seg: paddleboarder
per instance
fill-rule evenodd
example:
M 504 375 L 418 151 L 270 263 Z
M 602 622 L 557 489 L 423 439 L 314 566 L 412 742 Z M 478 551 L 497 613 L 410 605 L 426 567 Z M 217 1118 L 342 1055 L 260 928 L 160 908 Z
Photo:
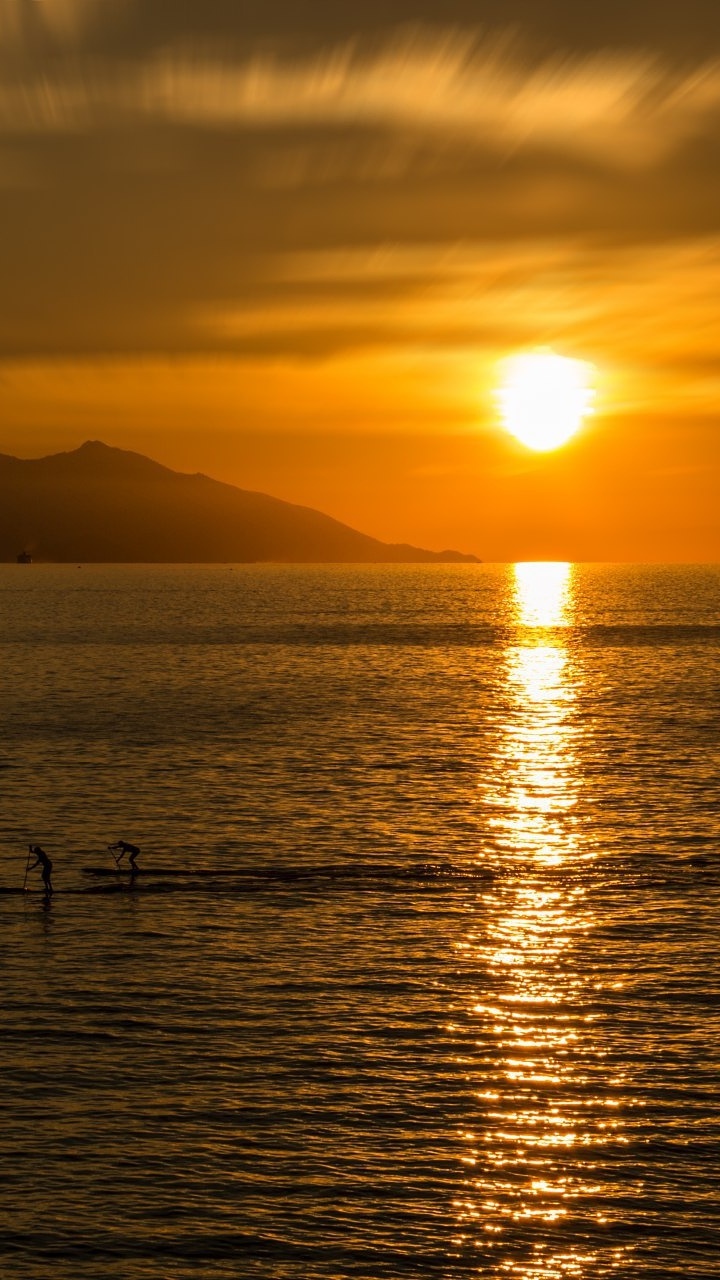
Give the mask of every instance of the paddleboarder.
M 129 862 L 132 874 L 136 874 L 138 869 L 136 860 L 141 851 L 137 846 L 123 840 L 119 840 L 113 845 L 108 846 L 109 851 L 116 855 L 116 863 L 119 864 L 125 854 L 129 855 Z
M 31 871 L 41 864 L 42 868 L 41 877 L 45 887 L 45 896 L 48 900 L 53 894 L 53 890 L 51 878 L 52 868 L 53 865 L 51 860 L 42 848 L 38 845 L 29 845 L 29 853 L 35 856 L 36 860 L 34 863 L 28 866 L 27 871 Z

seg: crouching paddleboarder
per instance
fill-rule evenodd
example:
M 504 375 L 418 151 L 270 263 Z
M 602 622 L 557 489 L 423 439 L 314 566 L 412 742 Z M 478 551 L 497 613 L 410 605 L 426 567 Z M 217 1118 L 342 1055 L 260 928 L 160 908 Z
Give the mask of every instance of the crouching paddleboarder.
M 123 840 L 119 840 L 115 844 L 108 846 L 108 850 L 112 852 L 116 857 L 116 863 L 119 867 L 119 864 L 125 854 L 129 855 L 129 864 L 133 875 L 137 873 L 138 869 L 136 860 L 141 851 L 138 847 Z
M 48 900 L 53 894 L 53 890 L 51 878 L 52 868 L 53 865 L 51 860 L 42 848 L 38 845 L 29 845 L 29 853 L 35 856 L 36 860 L 34 863 L 28 866 L 27 870 L 31 871 L 41 864 L 42 868 L 41 876 L 45 889 L 45 896 Z

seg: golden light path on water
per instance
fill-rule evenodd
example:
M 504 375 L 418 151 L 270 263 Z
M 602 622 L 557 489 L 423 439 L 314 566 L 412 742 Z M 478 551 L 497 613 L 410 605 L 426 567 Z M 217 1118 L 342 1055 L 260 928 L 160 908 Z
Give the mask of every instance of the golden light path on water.
M 582 1242 L 582 1223 L 606 1223 L 606 1189 L 595 1172 L 598 1149 L 623 1141 L 621 1120 L 615 1101 L 596 1087 L 603 1077 L 603 1049 L 593 1038 L 591 978 L 576 955 L 578 940 L 594 930 L 585 881 L 590 855 L 584 853 L 576 810 L 582 786 L 581 733 L 577 708 L 579 678 L 564 638 L 571 617 L 573 568 L 570 564 L 536 563 L 513 566 L 517 641 L 506 650 L 506 697 L 495 750 L 479 789 L 494 838 L 493 863 L 504 871 L 479 901 L 476 928 L 458 945 L 483 978 L 470 1014 L 476 1021 L 477 1120 L 464 1136 L 469 1177 L 464 1198 L 457 1206 L 461 1242 L 483 1246 L 493 1260 L 493 1272 L 535 1280 L 598 1275 L 596 1251 Z M 604 1253 L 602 1275 L 620 1268 L 627 1256 L 621 1248 Z

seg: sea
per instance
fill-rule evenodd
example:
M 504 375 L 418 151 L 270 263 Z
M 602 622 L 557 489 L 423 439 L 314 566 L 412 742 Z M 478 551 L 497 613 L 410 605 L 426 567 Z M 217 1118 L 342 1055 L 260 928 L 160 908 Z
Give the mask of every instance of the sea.
M 0 566 L 0 1099 L 0 1276 L 6 1280 L 373 1280 L 491 1276 L 525 1280 L 720 1277 L 720 567 L 529 564 L 508 565 L 356 566 Z M 27 845 L 39 843 L 52 859 L 54 896 L 47 902 Z M 136 877 L 107 848 L 120 838 L 141 847 Z

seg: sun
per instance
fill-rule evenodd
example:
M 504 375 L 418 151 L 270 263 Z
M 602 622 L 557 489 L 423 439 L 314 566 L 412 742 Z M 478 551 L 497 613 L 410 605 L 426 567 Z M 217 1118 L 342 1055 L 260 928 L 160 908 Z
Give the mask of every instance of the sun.
M 576 434 L 591 411 L 594 394 L 592 383 L 593 367 L 590 363 L 558 355 L 552 351 L 544 350 L 515 355 L 504 362 L 502 380 L 497 392 L 497 399 L 504 425 L 508 432 L 529 448 L 538 451 L 548 451 L 558 448 Z

